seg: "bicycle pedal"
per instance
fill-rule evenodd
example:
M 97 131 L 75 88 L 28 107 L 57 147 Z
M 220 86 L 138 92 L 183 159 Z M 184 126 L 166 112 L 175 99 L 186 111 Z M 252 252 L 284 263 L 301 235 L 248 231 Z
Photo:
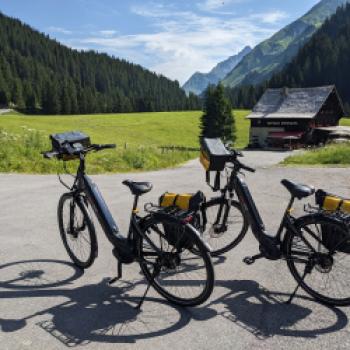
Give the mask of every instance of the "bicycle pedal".
M 243 261 L 246 265 L 250 265 L 254 264 L 255 260 L 253 257 L 245 257 L 243 260 Z

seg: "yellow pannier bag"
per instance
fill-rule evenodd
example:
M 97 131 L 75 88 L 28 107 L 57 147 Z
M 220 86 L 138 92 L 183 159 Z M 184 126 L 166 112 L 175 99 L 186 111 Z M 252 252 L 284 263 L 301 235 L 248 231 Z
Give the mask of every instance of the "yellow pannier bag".
M 342 201 L 342 199 L 338 197 L 330 196 L 326 196 L 324 200 L 322 208 L 325 210 L 330 211 L 335 211 L 339 209 L 341 205 Z
M 190 207 L 190 202 L 193 196 L 193 194 L 179 194 L 176 199 L 175 202 L 175 206 L 176 206 L 183 210 L 188 210 Z
M 168 192 L 164 194 L 160 197 L 160 206 L 163 207 L 167 207 L 174 206 L 175 200 L 177 196 L 177 194 L 175 193 L 168 193 Z
M 346 199 L 342 197 L 332 194 L 326 192 L 322 190 L 318 190 L 316 193 L 316 204 L 321 208 L 328 211 L 337 211 L 339 210 L 346 213 L 350 213 L 350 199 Z
M 344 200 L 341 206 L 341 210 L 344 212 L 350 213 L 350 200 Z
M 159 205 L 162 207 L 170 207 L 174 206 L 182 210 L 198 210 L 201 203 L 205 202 L 205 198 L 204 194 L 200 191 L 195 194 L 187 194 L 189 193 L 182 194 L 178 194 L 166 192 L 159 199 Z

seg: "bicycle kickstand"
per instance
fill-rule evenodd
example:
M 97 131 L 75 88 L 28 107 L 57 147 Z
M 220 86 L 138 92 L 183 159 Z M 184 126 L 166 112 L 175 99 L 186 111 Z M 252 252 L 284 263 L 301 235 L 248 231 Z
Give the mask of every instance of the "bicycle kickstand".
M 296 295 L 296 294 L 299 289 L 301 284 L 304 280 L 305 279 L 307 274 L 310 273 L 312 268 L 309 266 L 309 262 L 308 264 L 306 264 L 304 272 L 302 277 L 294 291 L 290 296 L 290 298 L 284 303 L 287 304 L 291 304 Z
M 155 278 L 156 278 L 160 271 L 160 268 L 158 267 L 154 267 L 154 270 L 152 274 L 148 284 L 145 291 L 138 304 L 135 308 L 136 309 L 141 310 L 141 307 L 143 304 L 150 288 Z
M 122 277 L 122 264 L 119 260 L 118 263 L 118 273 L 116 277 L 109 280 L 108 283 L 110 285 L 114 284 L 117 281 Z

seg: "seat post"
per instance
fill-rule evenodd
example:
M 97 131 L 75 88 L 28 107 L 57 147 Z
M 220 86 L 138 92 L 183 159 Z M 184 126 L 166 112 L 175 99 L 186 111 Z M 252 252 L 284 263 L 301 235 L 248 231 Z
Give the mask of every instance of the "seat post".
M 285 226 L 285 220 L 290 213 L 296 197 L 292 196 L 289 202 L 282 219 L 279 229 L 278 229 L 276 237 L 278 237 L 279 240 L 280 238 L 282 233 Z
M 139 198 L 138 194 L 137 196 L 136 194 L 134 198 L 133 209 L 132 208 L 133 212 L 137 210 L 138 202 Z

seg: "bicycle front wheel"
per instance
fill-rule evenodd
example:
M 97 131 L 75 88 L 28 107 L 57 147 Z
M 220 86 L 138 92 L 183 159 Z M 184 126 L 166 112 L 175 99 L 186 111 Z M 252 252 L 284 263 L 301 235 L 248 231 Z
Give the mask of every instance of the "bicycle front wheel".
M 295 224 L 298 232 L 288 232 L 285 238 L 286 257 L 288 266 L 293 276 L 303 289 L 316 299 L 324 303 L 336 306 L 350 305 L 350 235 L 349 231 L 345 225 L 337 220 L 323 215 L 307 215 L 297 220 Z
M 58 207 L 58 219 L 60 234 L 65 248 L 68 254 L 75 265 L 83 269 L 90 267 L 94 261 L 97 255 L 97 242 L 95 229 L 88 210 L 87 205 L 83 197 L 76 197 L 71 193 L 65 193 L 60 199 Z
M 218 198 L 209 201 L 203 205 L 203 210 L 205 213 L 207 222 L 205 226 L 202 226 L 202 237 L 204 241 L 208 242 L 212 250 L 211 253 L 212 256 L 218 256 L 223 254 L 236 247 L 243 239 L 248 229 L 248 222 L 243 212 L 240 204 L 236 201 L 232 201 L 230 206 L 228 200 L 224 198 Z
M 194 233 L 195 229 L 190 226 L 183 225 L 174 221 L 160 220 L 151 217 L 143 226 L 143 232 L 145 237 L 140 236 L 138 246 L 141 268 L 146 278 L 161 295 L 173 303 L 182 306 L 195 306 L 205 302 L 211 294 L 214 286 L 214 270 L 210 255 L 207 249 L 198 235 Z

